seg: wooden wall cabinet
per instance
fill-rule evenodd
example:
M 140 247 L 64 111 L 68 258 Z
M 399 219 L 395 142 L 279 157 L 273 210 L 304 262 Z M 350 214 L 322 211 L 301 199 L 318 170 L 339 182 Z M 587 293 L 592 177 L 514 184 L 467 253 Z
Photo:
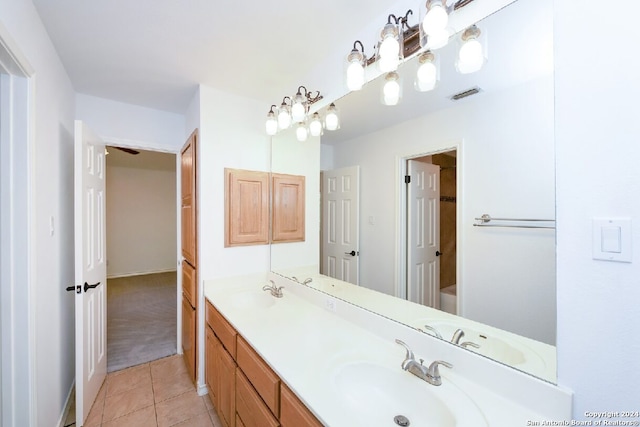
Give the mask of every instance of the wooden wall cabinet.
M 258 354 L 235 330 L 208 300 L 206 306 L 206 318 L 208 326 L 206 352 L 206 377 L 211 400 L 221 420 L 226 427 L 321 427 L 322 425 L 303 403 L 284 385 L 279 377 L 262 359 Z
M 278 174 L 272 173 L 272 236 L 271 240 L 273 243 L 288 242 L 299 242 L 305 240 L 305 176 Z
M 269 176 L 268 172 L 262 172 L 232 169 L 225 169 L 225 247 L 247 245 L 268 244 L 269 240 Z

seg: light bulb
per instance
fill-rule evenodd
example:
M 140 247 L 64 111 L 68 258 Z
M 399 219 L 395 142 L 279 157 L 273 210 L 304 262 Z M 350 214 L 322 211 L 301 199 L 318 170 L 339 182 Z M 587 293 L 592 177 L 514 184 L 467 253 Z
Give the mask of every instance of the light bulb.
M 379 50 L 379 55 L 384 58 L 387 57 L 398 56 L 400 46 L 399 42 L 395 36 L 389 35 L 382 41 Z
M 361 63 L 357 62 L 352 62 L 348 65 L 347 72 L 347 86 L 349 90 L 354 91 L 359 90 L 363 87 L 365 78 L 365 72 L 364 68 Z
M 394 71 L 397 69 L 400 62 L 401 46 L 398 38 L 399 30 L 395 24 L 387 23 L 381 33 L 381 41 L 378 47 L 378 67 L 383 72 Z
M 316 111 L 316 113 L 314 113 L 311 120 L 309 124 L 309 129 L 311 136 L 312 136 L 316 137 L 321 135 L 322 133 L 322 123 L 319 115 Z
M 278 127 L 278 123 L 273 113 L 269 113 L 272 115 L 268 117 L 266 121 L 266 133 L 271 136 L 275 135 L 277 133 Z
M 278 113 L 278 125 L 280 129 L 286 129 L 290 127 L 292 121 L 291 116 L 289 112 L 289 107 L 285 105 L 284 107 L 281 107 Z
M 308 131 L 304 123 L 299 123 L 296 129 L 296 136 L 298 141 L 303 142 L 307 140 L 308 136 Z
M 398 105 L 400 98 L 401 88 L 399 80 L 399 75 L 394 72 L 389 72 L 385 78 L 386 81 L 383 87 L 382 98 L 383 104 L 388 105 Z
M 332 103 L 327 110 L 325 118 L 325 125 L 326 129 L 330 131 L 334 131 L 338 129 L 340 125 L 339 117 L 336 106 Z
M 298 122 L 303 121 L 305 117 L 306 109 L 303 103 L 297 102 L 295 103 L 294 103 L 291 109 L 291 113 L 292 119 L 294 122 Z
M 433 61 L 434 57 L 432 53 L 426 52 L 419 56 L 419 64 L 416 75 L 415 86 L 416 90 L 424 92 L 433 90 L 437 81 L 437 68 Z
M 441 1 L 433 0 L 426 14 L 422 23 L 422 27 L 424 32 L 428 35 L 443 31 L 447 27 L 448 23 L 448 14 L 444 6 Z

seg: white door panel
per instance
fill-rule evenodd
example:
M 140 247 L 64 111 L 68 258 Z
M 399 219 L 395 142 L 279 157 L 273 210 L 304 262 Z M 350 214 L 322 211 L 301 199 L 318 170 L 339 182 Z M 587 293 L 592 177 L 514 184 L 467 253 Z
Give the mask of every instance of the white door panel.
M 410 180 L 408 185 L 407 234 L 408 255 L 407 263 L 408 300 L 439 309 L 439 256 L 440 232 L 439 228 L 440 216 L 440 166 L 409 159 L 408 164 L 408 173 Z
M 75 181 L 74 194 L 75 202 L 75 278 L 76 292 L 75 315 L 76 339 L 76 426 L 82 426 L 106 376 L 106 271 L 105 172 L 105 145 L 80 121 L 75 122 L 75 163 L 74 167 Z
M 342 280 L 355 284 L 359 284 L 359 166 L 322 172 L 322 204 L 323 208 L 322 221 L 322 252 L 321 273 Z

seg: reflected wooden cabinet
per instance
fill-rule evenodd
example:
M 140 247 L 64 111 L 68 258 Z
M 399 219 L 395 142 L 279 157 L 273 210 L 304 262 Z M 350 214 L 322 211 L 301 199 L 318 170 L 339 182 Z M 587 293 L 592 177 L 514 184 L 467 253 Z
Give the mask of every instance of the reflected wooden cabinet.
M 278 174 L 272 173 L 272 236 L 271 240 L 273 243 L 286 242 L 299 242 L 305 240 L 305 176 Z
M 182 255 L 185 260 L 194 267 L 197 267 L 197 207 L 196 174 L 197 168 L 196 159 L 197 130 L 195 130 L 186 142 L 181 152 L 181 241 Z

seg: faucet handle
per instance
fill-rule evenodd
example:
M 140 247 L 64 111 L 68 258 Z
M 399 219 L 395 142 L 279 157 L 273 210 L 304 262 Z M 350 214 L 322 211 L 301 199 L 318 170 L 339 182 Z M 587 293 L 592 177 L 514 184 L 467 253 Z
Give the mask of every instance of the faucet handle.
M 402 341 L 398 339 L 394 339 L 396 343 L 401 345 L 405 348 L 406 352 L 405 359 L 402 363 L 401 366 L 403 370 L 407 370 L 408 368 L 408 362 L 416 360 L 412 351 L 407 344 Z
M 430 383 L 437 386 L 442 384 L 441 377 L 439 371 L 439 365 L 442 365 L 450 369 L 453 368 L 453 365 L 447 362 L 440 360 L 436 360 L 430 364 L 428 370 L 427 375 L 430 379 Z

